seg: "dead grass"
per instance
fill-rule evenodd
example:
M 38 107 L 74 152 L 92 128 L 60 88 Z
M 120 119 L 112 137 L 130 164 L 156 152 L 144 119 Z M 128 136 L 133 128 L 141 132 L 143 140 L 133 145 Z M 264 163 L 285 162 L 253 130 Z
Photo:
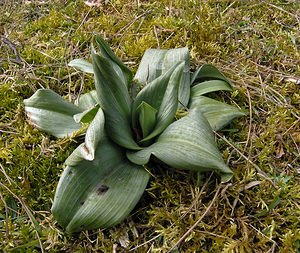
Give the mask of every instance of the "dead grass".
M 90 8 L 81 1 L 5 1 L 0 1 L 0 127 L 0 247 L 5 252 L 243 252 L 300 252 L 300 196 L 299 191 L 300 155 L 300 56 L 300 5 L 298 0 L 280 1 L 231 1 L 193 0 L 133 1 L 113 0 Z M 81 92 L 89 90 L 94 86 L 91 76 L 76 73 L 66 65 L 71 59 L 80 57 L 89 58 L 90 43 L 94 33 L 99 33 L 107 39 L 118 54 L 131 68 L 135 69 L 145 50 L 150 47 L 168 48 L 186 46 L 190 48 L 194 66 L 207 62 L 215 64 L 233 81 L 236 89 L 232 94 L 218 94 L 229 103 L 236 104 L 249 112 L 247 117 L 237 120 L 228 127 L 228 131 L 216 134 L 219 146 L 225 158 L 235 174 L 230 183 L 221 186 L 215 175 L 207 175 L 200 183 L 195 174 L 162 167 L 154 168 L 153 176 L 141 201 L 127 220 L 114 228 L 104 230 L 86 231 L 72 236 L 65 234 L 52 218 L 50 210 L 55 188 L 63 168 L 63 163 L 74 147 L 74 140 L 56 140 L 32 128 L 28 123 L 23 112 L 22 100 L 41 87 L 50 88 L 72 100 Z

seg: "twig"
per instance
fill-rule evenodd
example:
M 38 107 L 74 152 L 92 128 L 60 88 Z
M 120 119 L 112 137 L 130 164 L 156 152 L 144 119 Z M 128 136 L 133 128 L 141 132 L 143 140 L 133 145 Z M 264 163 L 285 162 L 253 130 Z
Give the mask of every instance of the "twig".
M 249 128 L 247 136 L 246 145 L 245 143 L 244 151 L 246 151 L 246 149 L 249 143 L 251 135 L 252 129 L 252 122 L 253 118 L 252 113 L 252 109 L 251 96 L 249 91 L 247 87 L 246 90 L 247 88 L 247 93 L 249 108 Z
M 12 184 L 12 180 L 11 179 L 7 174 L 1 163 L 0 164 L 0 170 L 4 176 L 5 176 L 7 180 L 10 185 Z
M 295 18 L 297 21 L 299 25 L 300 28 L 300 23 L 299 16 L 296 14 L 292 14 L 294 13 L 289 12 L 278 6 L 268 2 L 264 1 L 263 1 L 266 5 L 270 5 L 269 6 L 279 10 Z
M 13 43 L 7 38 L 3 36 L 1 36 L 3 43 L 4 43 L 12 50 L 15 55 L 14 63 L 15 62 L 19 64 L 22 64 L 23 63 L 20 57 L 16 48 L 16 45 Z
M 184 239 L 185 241 L 185 239 L 199 224 L 207 214 L 210 210 L 212 206 L 215 202 L 220 191 L 222 184 L 219 184 L 219 185 L 215 194 L 214 197 L 206 210 L 202 215 L 195 223 L 193 226 L 188 229 L 188 230 L 175 244 L 168 252 L 169 253 L 173 251 L 177 246 L 181 244 Z
M 257 232 L 270 241 L 273 242 L 274 245 L 277 245 L 276 241 L 275 241 L 271 238 L 267 236 L 260 231 L 252 225 L 250 224 L 248 225 L 251 227 Z
M 154 26 L 153 29 L 154 29 L 154 33 L 157 43 L 158 48 L 160 48 L 160 44 L 157 31 L 156 26 Z
M 182 220 L 187 214 L 195 205 L 199 199 L 207 185 L 211 178 L 213 174 L 213 172 L 212 172 L 209 177 L 205 182 L 196 198 L 193 202 L 191 206 L 189 208 L 181 217 Z M 163 235 L 160 233 L 149 240 L 139 245 L 138 245 L 130 250 L 128 251 L 130 252 L 134 251 L 139 248 L 153 241 Z M 170 227 L 174 227 L 175 224 L 173 222 Z
M 188 213 L 189 213 L 199 200 L 199 199 L 204 191 L 204 190 L 208 184 L 208 183 L 210 180 L 214 172 L 212 172 L 209 177 L 205 182 L 197 196 L 190 207 L 189 208 L 181 217 L 182 220 Z
M 75 31 L 75 33 L 79 30 L 86 21 L 88 17 L 88 16 L 90 13 L 92 9 L 93 8 L 89 9 L 89 10 L 85 16 L 82 21 L 79 25 Z
M 116 33 L 115 34 L 114 36 L 116 37 L 117 36 L 122 32 L 124 31 L 124 32 L 132 26 L 136 21 L 152 12 L 151 10 L 148 10 L 143 13 L 137 16 L 130 22 L 122 28 Z
M 300 118 L 299 118 L 282 134 L 282 136 L 286 135 L 290 130 L 300 122 Z
M 245 156 L 242 152 L 226 139 L 226 137 L 222 136 L 218 133 L 214 131 L 215 134 L 223 140 L 229 145 L 241 156 L 254 167 L 257 171 L 258 175 L 264 178 L 272 184 L 274 188 L 278 189 L 278 187 L 266 174 L 266 173 L 261 170 L 255 163 Z
M 162 235 L 161 233 L 159 234 L 147 241 L 129 250 L 129 252 L 135 251 L 137 249 L 153 241 Z

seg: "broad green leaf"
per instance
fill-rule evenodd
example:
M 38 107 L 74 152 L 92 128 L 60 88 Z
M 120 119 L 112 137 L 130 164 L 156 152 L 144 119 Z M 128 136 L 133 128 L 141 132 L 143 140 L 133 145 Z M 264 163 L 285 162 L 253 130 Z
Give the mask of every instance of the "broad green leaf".
M 79 99 L 75 101 L 75 104 L 83 111 L 87 110 L 91 108 L 92 108 L 98 104 L 98 99 L 96 90 L 93 90 L 80 96 Z
M 153 130 L 150 134 L 140 141 L 141 142 L 147 141 L 160 134 L 174 119 L 177 108 L 178 102 L 178 90 L 180 81 L 184 68 L 184 62 L 177 64 L 167 72 L 156 79 L 145 87 L 137 96 L 133 104 L 133 112 L 135 112 L 137 107 L 141 104 L 142 100 L 143 101 L 149 104 L 158 111 L 156 118 L 156 124 Z M 133 126 L 136 120 L 133 113 Z
M 28 99 L 24 99 L 25 110 L 29 119 L 32 124 L 41 130 L 49 134 L 60 138 L 70 136 L 81 128 L 81 124 L 75 122 L 73 118 L 74 115 L 82 112 L 78 107 L 71 103 L 66 100 L 52 90 L 44 89 L 39 89 Z
M 52 210 L 53 215 L 60 225 L 66 228 L 66 231 L 71 233 L 87 229 L 105 228 L 113 226 L 121 222 L 128 216 L 139 200 L 143 193 L 149 179 L 149 174 L 143 167 L 130 163 L 124 156 L 123 152 L 106 138 L 100 140 L 99 144 L 96 149 L 95 157 L 93 161 L 82 160 L 75 166 L 67 166 L 61 177 L 57 187 Z
M 163 61 L 167 50 L 161 49 L 147 49 L 144 54 L 142 58 L 137 71 L 134 77 L 134 79 L 143 84 L 147 84 L 150 83 L 157 78 L 163 74 L 167 70 L 163 70 Z M 175 62 L 172 64 L 174 65 L 177 63 Z
M 195 71 L 193 75 L 191 80 L 191 84 L 192 86 L 197 84 L 200 82 L 212 80 L 221 80 L 225 81 L 228 85 L 229 88 L 232 88 L 231 82 L 220 72 L 217 68 L 210 64 L 205 64 Z
M 189 70 L 190 66 L 189 51 L 187 48 L 178 48 L 169 50 L 163 49 L 148 49 L 144 54 L 134 79 L 143 84 L 149 84 L 157 78 L 165 73 L 176 64 L 183 61 L 185 62 L 185 65 L 183 74 L 181 77 L 179 87 L 179 107 L 186 107 L 188 103 L 190 92 L 190 75 Z
M 130 124 L 131 116 L 131 100 L 127 89 L 127 85 L 123 82 L 115 71 L 112 61 L 109 59 L 93 52 L 92 55 L 95 78 L 95 84 L 100 106 L 104 112 L 106 123 L 106 130 L 111 139 L 119 145 L 126 148 L 136 150 L 141 148 L 134 142 Z
M 90 123 L 94 118 L 98 111 L 100 107 L 98 104 L 86 110 L 81 113 L 75 114 L 73 117 L 75 122 L 80 123 Z
M 87 73 L 95 73 L 93 72 L 93 68 L 92 64 L 87 61 L 83 59 L 75 59 L 71 61 L 70 61 L 68 65 L 68 66 L 73 67 L 74 67 L 74 68 Z
M 133 75 L 130 69 L 118 58 L 110 48 L 108 44 L 99 36 L 98 37 L 97 35 L 95 40 L 99 48 L 102 55 L 103 56 L 111 60 L 112 62 L 112 64 L 115 70 L 119 75 L 121 77 L 123 74 L 123 78 L 122 78 L 125 82 L 127 86 L 127 88 L 130 83 Z
M 192 109 L 197 108 L 202 112 L 207 119 L 212 128 L 212 129 L 217 131 L 223 128 L 227 125 L 235 118 L 240 117 L 245 115 L 246 114 L 234 106 L 229 105 L 225 103 L 203 96 L 192 96 L 189 107 L 190 108 Z
M 67 158 L 66 163 L 67 165 L 71 166 L 75 166 L 83 160 L 94 160 L 95 156 L 96 149 L 102 139 L 104 139 L 104 125 L 105 121 L 103 112 L 101 108 L 98 108 L 97 114 L 96 115 L 91 123 L 88 128 L 86 132 L 85 138 L 85 142 L 78 146 L 72 154 Z
M 211 81 L 207 81 L 201 82 L 191 88 L 191 97 L 198 96 L 208 93 L 216 91 L 224 90 L 228 91 L 232 91 L 232 87 L 228 85 L 228 83 L 222 80 L 209 80 Z
M 188 115 L 173 123 L 160 135 L 155 143 L 148 147 L 136 152 L 128 151 L 127 154 L 128 159 L 134 163 L 142 165 L 148 163 L 151 155 L 153 155 L 165 163 L 174 168 L 181 169 L 193 170 L 198 172 L 214 170 L 215 171 L 222 174 L 232 174 L 232 172 L 224 162 L 215 142 L 213 132 L 206 119 L 198 109 L 193 109 Z M 228 179 L 228 177 L 222 177 Z
M 157 110 L 150 105 L 143 101 L 137 109 L 137 110 L 139 114 L 139 121 L 142 132 L 143 137 L 145 137 L 150 134 L 154 127 L 156 122 L 156 118 Z
M 184 63 L 181 63 L 174 71 L 171 76 L 160 106 L 157 115 L 156 123 L 155 127 L 151 133 L 142 140 L 140 141 L 142 142 L 147 141 L 158 135 L 163 132 L 166 128 L 168 126 L 174 121 L 175 116 L 178 106 L 178 97 L 179 81 L 181 78 L 183 71 L 184 67 Z

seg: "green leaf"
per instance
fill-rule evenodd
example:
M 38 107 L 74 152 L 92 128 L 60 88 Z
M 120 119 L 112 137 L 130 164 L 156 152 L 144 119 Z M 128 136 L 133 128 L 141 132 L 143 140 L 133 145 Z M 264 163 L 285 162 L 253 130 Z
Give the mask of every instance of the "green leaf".
M 144 54 L 134 79 L 143 84 L 147 84 L 150 83 L 160 76 L 164 74 L 169 71 L 169 69 L 180 62 L 184 61 L 185 65 L 183 74 L 181 77 L 179 87 L 179 107 L 186 107 L 188 103 L 190 94 L 190 75 L 189 71 L 190 65 L 189 52 L 188 48 L 180 48 L 167 50 L 163 49 L 148 49 Z
M 94 160 L 95 156 L 96 149 L 99 144 L 99 143 L 104 137 L 104 123 L 105 121 L 103 111 L 99 107 L 96 115 L 89 126 L 86 132 L 85 138 L 85 142 L 79 145 L 71 155 L 67 158 L 66 163 L 67 165 L 74 166 L 76 165 L 83 160 L 90 160 L 90 161 Z
M 99 48 L 102 55 L 103 56 L 111 60 L 111 61 L 116 72 L 121 76 L 121 72 L 123 76 L 123 79 L 128 87 L 132 79 L 133 75 L 130 69 L 118 58 L 110 48 L 108 44 L 99 36 L 98 37 L 97 35 L 95 40 Z
M 80 96 L 79 99 L 75 101 L 75 104 L 83 111 L 87 110 L 88 109 L 93 108 L 97 103 L 98 105 L 98 99 L 96 90 L 93 90 Z
M 211 81 L 207 81 L 201 82 L 191 88 L 191 97 L 198 96 L 208 93 L 222 90 L 231 91 L 232 91 L 232 87 L 226 82 L 222 80 L 209 80 Z
M 175 114 L 177 109 L 178 99 L 178 89 L 184 68 L 184 62 L 175 65 L 167 72 L 156 79 L 145 87 L 137 96 L 133 104 L 133 112 L 135 112 L 137 107 L 144 101 L 149 104 L 158 111 L 156 118 L 156 124 L 153 130 L 150 134 L 140 141 L 141 142 L 147 141 L 153 138 L 161 133 L 169 124 L 173 122 Z M 133 125 L 135 128 L 137 114 L 133 113 Z
M 73 117 L 75 121 L 75 122 L 80 123 L 90 123 L 94 118 L 100 107 L 98 104 L 93 107 L 84 111 L 81 113 L 75 114 Z
M 112 61 L 109 59 L 93 52 L 92 55 L 95 78 L 95 84 L 100 106 L 104 112 L 106 123 L 106 130 L 111 139 L 119 145 L 126 148 L 138 150 L 140 148 L 135 142 L 132 135 L 130 123 L 131 111 L 131 100 L 127 89 L 127 85 L 123 82 L 115 71 Z
M 75 122 L 73 118 L 74 115 L 82 112 L 79 108 L 66 100 L 52 90 L 44 89 L 40 89 L 35 92 L 30 98 L 24 100 L 25 110 L 30 121 L 34 125 L 41 130 L 49 134 L 59 138 L 64 137 L 70 136 L 81 128 L 81 124 Z
M 87 61 L 83 59 L 75 59 L 71 61 L 70 61 L 68 65 L 68 66 L 73 67 L 74 67 L 74 68 L 87 73 L 92 73 L 92 74 L 94 73 L 92 64 Z
M 124 156 L 124 152 L 117 147 L 104 136 L 100 141 L 96 149 L 95 157 L 93 161 L 82 160 L 81 162 L 77 162 L 75 166 L 68 165 L 64 171 L 61 177 L 57 187 L 52 208 L 52 213 L 59 224 L 66 228 L 66 232 L 77 232 L 86 229 L 107 228 L 115 225 L 121 222 L 128 216 L 139 200 L 143 193 L 149 179 L 149 173 L 141 166 L 130 163 Z
M 167 51 L 168 50 L 162 49 L 147 49 L 144 54 L 142 58 L 137 71 L 134 77 L 134 79 L 143 84 L 147 84 L 151 82 L 163 74 L 163 72 L 164 72 L 168 71 L 162 68 L 163 62 L 163 60 Z M 171 67 L 177 63 L 175 61 Z
M 227 86 L 232 88 L 231 82 L 217 69 L 217 68 L 210 64 L 205 64 L 195 71 L 193 75 L 191 80 L 191 84 L 192 86 L 197 84 L 200 82 L 211 80 L 220 80 L 224 81 L 229 85 Z
M 137 109 L 137 110 L 139 114 L 139 120 L 140 126 L 142 130 L 143 137 L 145 137 L 150 134 L 154 127 L 156 122 L 156 118 L 157 110 L 150 105 L 143 101 Z
M 18 214 L 18 208 L 17 203 L 15 198 L 13 198 L 10 194 L 6 200 L 6 202 L 8 209 L 8 214 L 11 219 L 13 219 L 17 218 Z
M 155 143 L 148 147 L 136 152 L 127 152 L 128 159 L 134 163 L 142 165 L 148 163 L 151 155 L 153 155 L 165 163 L 174 168 L 192 170 L 199 172 L 213 170 L 219 173 L 232 175 L 232 172 L 224 162 L 215 142 L 213 133 L 206 119 L 198 109 L 193 109 L 188 115 L 173 123 L 160 135 Z M 229 177 L 226 178 L 228 181 Z
M 245 113 L 240 110 L 234 106 L 229 105 L 225 103 L 218 101 L 214 99 L 208 98 L 204 96 L 192 96 L 189 107 L 190 108 L 192 109 L 197 108 L 204 114 L 213 130 L 217 131 L 223 128 L 230 123 L 233 119 L 238 117 L 245 116 Z

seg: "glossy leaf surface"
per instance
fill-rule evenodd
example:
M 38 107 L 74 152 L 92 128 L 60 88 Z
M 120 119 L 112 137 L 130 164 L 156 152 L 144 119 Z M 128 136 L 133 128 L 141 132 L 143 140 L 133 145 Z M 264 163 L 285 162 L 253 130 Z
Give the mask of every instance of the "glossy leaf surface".
M 100 50 L 101 55 L 110 60 L 115 71 L 124 82 L 128 88 L 128 86 L 132 79 L 133 75 L 131 71 L 115 54 L 111 49 L 109 45 L 106 42 L 106 41 L 99 36 L 97 36 L 95 40 Z M 122 76 L 123 74 L 123 78 Z
M 189 52 L 187 48 L 178 48 L 176 49 L 168 49 L 170 50 L 162 49 L 148 49 L 144 54 L 134 79 L 138 81 L 143 84 L 148 84 L 157 78 L 165 73 L 176 64 L 183 61 L 184 63 L 184 69 L 183 74 L 180 79 L 179 90 L 179 107 L 186 107 L 189 100 L 190 90 L 190 76 L 189 69 L 190 65 Z
M 141 128 L 143 137 L 145 137 L 150 134 L 154 127 L 156 122 L 156 118 L 157 110 L 150 105 L 143 101 L 137 109 L 137 110 L 139 114 L 139 124 Z
M 191 95 L 189 96 L 193 97 L 203 95 L 207 93 L 223 90 L 226 91 L 232 91 L 232 87 L 226 82 L 222 80 L 209 80 L 211 81 L 207 81 L 201 82 L 191 88 Z
M 159 77 L 152 82 L 147 85 L 137 96 L 133 104 L 133 112 L 135 112 L 137 107 L 144 101 L 149 104 L 158 111 L 156 119 L 156 123 L 154 128 L 152 132 L 140 142 L 151 140 L 150 139 L 160 134 L 174 119 L 175 114 L 177 109 L 178 101 L 178 90 L 180 82 L 181 77 L 184 69 L 184 64 L 183 62 L 173 66 L 169 71 Z M 133 116 L 133 126 L 136 120 Z M 137 115 L 136 113 L 131 116 Z
M 173 123 L 159 136 L 155 143 L 150 146 L 145 148 L 141 151 L 133 152 L 128 151 L 127 154 L 128 159 L 134 163 L 143 165 L 148 163 L 151 155 L 153 155 L 165 163 L 174 168 L 198 171 L 206 171 L 213 170 L 222 174 L 232 174 L 232 172 L 224 162 L 220 153 L 216 146 L 213 133 L 206 119 L 198 109 L 190 111 L 188 115 Z M 229 179 L 227 176 L 223 178 Z
M 100 108 L 97 114 L 87 131 L 85 143 L 81 144 L 71 155 L 66 162 L 67 166 L 62 175 L 56 190 L 52 212 L 57 221 L 69 232 L 76 232 L 84 229 L 103 228 L 112 226 L 124 220 L 132 210 L 142 195 L 149 179 L 149 175 L 143 167 L 129 162 L 124 155 L 124 151 L 118 147 L 107 138 L 104 131 L 104 115 Z
M 104 139 L 105 132 L 104 131 L 104 125 L 105 121 L 104 116 L 102 109 L 98 108 L 97 112 L 86 132 L 85 138 L 85 142 L 79 145 L 67 159 L 66 162 L 67 165 L 74 166 L 76 165 L 83 160 L 90 160 L 90 161 L 94 160 L 95 156 L 96 149 L 99 143 L 102 139 Z
M 68 65 L 68 66 L 73 67 L 74 67 L 74 68 L 86 73 L 94 73 L 92 64 L 89 62 L 83 59 L 75 59 L 71 61 L 70 61 Z
M 220 80 L 224 81 L 228 83 L 228 86 L 232 88 L 231 82 L 220 72 L 217 68 L 210 64 L 204 64 L 198 69 L 194 72 L 191 81 L 191 85 L 193 86 L 199 83 L 200 82 L 211 80 Z
M 217 131 L 220 130 L 230 123 L 233 119 L 238 117 L 245 116 L 245 113 L 238 109 L 238 108 L 216 100 L 203 96 L 195 96 L 191 99 L 189 107 L 192 109 L 196 108 L 200 110 L 204 115 L 207 119 L 209 123 L 213 130 Z
M 93 90 L 89 92 L 81 95 L 80 96 L 75 102 L 75 106 L 76 105 L 83 111 L 84 111 L 93 107 L 97 104 L 98 104 L 98 99 L 96 90 Z
M 35 92 L 30 98 L 24 100 L 25 110 L 30 121 L 34 125 L 41 130 L 49 134 L 60 138 L 70 136 L 81 128 L 81 124 L 75 122 L 73 118 L 74 115 L 82 112 L 80 108 L 69 102 L 53 91 L 48 89 L 40 89 Z
M 110 59 L 94 53 L 92 54 L 95 77 L 95 82 L 97 94 L 99 101 L 100 106 L 104 112 L 106 123 L 106 130 L 111 139 L 116 143 L 121 146 L 125 148 L 134 149 L 140 149 L 138 145 L 134 141 L 132 133 L 130 124 L 131 106 L 131 99 L 130 99 L 126 84 L 124 83 L 116 72 Z

